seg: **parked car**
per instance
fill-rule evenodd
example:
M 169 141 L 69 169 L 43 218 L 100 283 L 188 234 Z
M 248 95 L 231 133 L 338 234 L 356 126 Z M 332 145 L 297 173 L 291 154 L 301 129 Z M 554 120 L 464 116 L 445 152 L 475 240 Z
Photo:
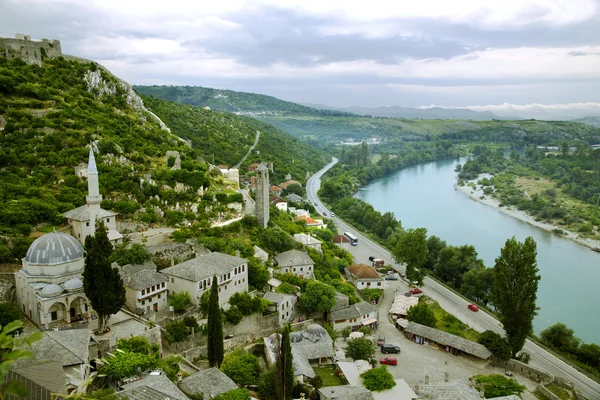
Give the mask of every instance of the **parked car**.
M 331 217 L 335 217 L 335 213 L 333 212 L 331 212 L 330 215 Z
M 387 275 L 386 277 L 385 275 L 385 280 L 398 280 L 398 278 L 394 275 Z
M 476 312 L 477 310 L 478 312 L 478 306 L 474 304 L 470 304 L 466 307 L 472 311 Z
M 415 295 L 423 293 L 423 291 L 419 288 L 413 288 L 415 289 L 411 289 L 410 292 L 411 294 Z
M 384 354 L 393 353 L 400 354 L 401 350 L 399 346 L 388 344 L 383 344 L 381 347 L 381 352 Z
M 381 364 L 390 365 L 397 365 L 397 359 L 392 357 L 388 357 L 384 358 L 381 358 L 380 361 Z
M 403 294 L 405 295 L 403 296 L 410 297 L 413 295 L 409 292 Z
M 377 346 L 381 346 L 385 344 L 385 337 L 382 337 L 380 336 L 377 341 Z
M 327 214 L 324 210 L 323 215 L 323 216 L 327 216 Z
M 370 255 L 368 259 L 370 260 L 368 261 L 374 261 L 375 259 L 375 257 L 371 256 Z

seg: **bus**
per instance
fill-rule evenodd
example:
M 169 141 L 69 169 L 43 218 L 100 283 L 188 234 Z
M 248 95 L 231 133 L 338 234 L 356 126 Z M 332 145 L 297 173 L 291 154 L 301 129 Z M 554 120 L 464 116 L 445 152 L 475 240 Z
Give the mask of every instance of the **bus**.
M 358 238 L 349 232 L 344 232 L 344 236 L 348 239 L 349 239 L 352 246 L 357 246 L 358 244 Z

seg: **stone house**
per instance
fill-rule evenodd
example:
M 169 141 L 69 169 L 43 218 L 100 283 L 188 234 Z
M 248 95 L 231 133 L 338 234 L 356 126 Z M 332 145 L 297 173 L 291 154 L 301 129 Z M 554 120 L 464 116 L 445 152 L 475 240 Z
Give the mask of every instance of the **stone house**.
M 168 277 L 169 293 L 189 292 L 193 304 L 197 306 L 203 293 L 211 287 L 213 275 L 217 275 L 219 290 L 219 301 L 221 307 L 227 309 L 229 306 L 228 302 L 230 297 L 237 292 L 248 292 L 248 260 L 233 256 L 216 252 L 205 254 L 165 269 L 159 271 Z
M 365 264 L 355 264 L 346 268 L 346 275 L 350 282 L 359 290 L 368 288 L 375 289 L 385 289 L 385 281 L 373 267 Z
M 268 308 L 268 311 L 275 312 L 279 314 L 278 320 L 281 327 L 282 326 L 294 319 L 294 307 L 297 301 L 297 297 L 296 296 L 279 293 L 271 292 L 268 292 L 262 297 L 272 303 Z
M 319 251 L 323 251 L 321 249 L 322 242 L 319 240 L 315 238 L 310 235 L 302 233 L 298 233 L 300 234 L 294 234 L 293 237 L 296 242 L 301 244 L 306 248 L 312 248 Z
M 287 195 L 286 198 L 286 199 L 294 203 L 298 204 L 302 203 L 302 197 L 294 193 Z
M 238 388 L 234 381 L 217 368 L 210 368 L 205 370 L 201 370 L 190 375 L 177 384 L 180 390 L 188 396 L 190 397 L 198 393 L 203 393 L 205 400 L 211 399 L 219 395 Z
M 377 325 L 377 310 L 376 306 L 363 301 L 360 302 L 349 306 L 349 307 L 330 312 L 328 315 L 328 321 L 333 328 L 340 330 L 348 326 L 353 330 L 357 330 L 364 326 L 375 328 Z
M 116 393 L 117 396 L 123 399 L 132 400 L 163 400 L 167 399 L 174 400 L 190 400 L 165 374 L 152 373 L 143 377 L 141 379 L 121 386 L 123 390 Z
M 123 280 L 126 290 L 126 302 L 125 304 L 130 311 L 135 312 L 146 313 L 152 311 L 157 312 L 167 309 L 167 294 L 168 288 L 167 283 L 168 279 L 166 275 L 157 272 L 157 268 L 153 261 L 149 261 L 143 264 L 137 265 L 129 264 L 119 268 L 120 274 Z
M 318 390 L 321 400 L 374 400 L 373 394 L 371 391 L 363 387 L 347 385 L 342 386 L 337 386 L 323 387 Z
M 280 273 L 292 273 L 301 278 L 306 279 L 314 279 L 314 262 L 306 252 L 295 250 L 291 250 L 274 256 L 276 262 L 280 269 Z

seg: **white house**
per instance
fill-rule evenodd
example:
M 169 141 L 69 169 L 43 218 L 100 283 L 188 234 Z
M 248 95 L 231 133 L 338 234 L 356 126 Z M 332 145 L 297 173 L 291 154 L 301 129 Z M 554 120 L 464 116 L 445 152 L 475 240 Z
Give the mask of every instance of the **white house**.
M 200 298 L 205 291 L 209 289 L 212 284 L 213 275 L 216 275 L 218 280 L 220 306 L 225 309 L 229 307 L 228 300 L 236 292 L 248 292 L 248 260 L 233 256 L 216 252 L 212 252 L 159 271 L 168 277 L 169 293 L 188 292 L 191 296 L 193 305 L 198 305 Z
M 274 256 L 276 262 L 280 269 L 280 273 L 292 273 L 301 278 L 306 279 L 314 279 L 314 262 L 306 252 L 295 250 L 291 250 Z
M 377 309 L 374 305 L 364 302 L 359 302 L 346 308 L 330 312 L 328 315 L 328 320 L 332 327 L 338 330 L 340 330 L 348 326 L 352 327 L 352 330 L 356 330 L 364 326 L 368 326 L 372 328 L 375 328 L 377 324 Z
M 168 279 L 166 275 L 157 272 L 157 268 L 154 262 L 150 261 L 143 264 L 134 265 L 130 264 L 120 267 L 120 274 L 123 280 L 126 290 L 126 307 L 133 312 L 140 310 L 144 313 L 152 311 L 158 312 L 167 308 L 167 292 L 168 288 L 167 283 Z
M 319 251 L 322 251 L 321 246 L 322 242 L 319 240 L 315 238 L 310 235 L 302 233 L 298 233 L 300 234 L 294 234 L 293 237 L 295 241 L 303 245 L 304 247 L 309 248 L 313 248 Z
M 385 281 L 373 267 L 365 264 L 356 264 L 348 267 L 346 270 L 346 274 L 348 278 L 357 289 L 360 290 L 368 288 L 375 289 L 385 289 Z
M 272 304 L 269 308 L 270 311 L 274 311 L 278 312 L 279 316 L 279 322 L 280 326 L 294 319 L 294 306 L 297 300 L 296 296 L 279 293 L 271 292 L 266 292 L 263 298 L 271 302 Z

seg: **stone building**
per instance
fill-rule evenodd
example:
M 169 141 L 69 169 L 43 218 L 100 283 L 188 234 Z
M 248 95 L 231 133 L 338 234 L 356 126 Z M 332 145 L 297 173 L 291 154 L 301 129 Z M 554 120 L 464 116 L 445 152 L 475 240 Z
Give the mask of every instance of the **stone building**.
M 60 57 L 62 53 L 60 41 L 56 40 L 42 39 L 39 41 L 32 41 L 30 35 L 25 35 L 21 33 L 17 33 L 14 38 L 0 38 L 0 55 L 8 59 L 19 58 L 28 64 L 36 64 L 41 66 L 43 58 Z
M 105 210 L 100 207 L 102 196 L 99 192 L 98 172 L 94 156 L 93 150 L 90 146 L 87 176 L 88 180 L 88 194 L 86 197 L 86 204 L 75 209 L 63 213 L 63 217 L 67 218 L 72 230 L 72 235 L 84 244 L 86 237 L 95 233 L 95 225 L 96 221 L 101 220 L 108 229 L 108 238 L 113 244 L 121 242 L 123 236 L 116 230 L 116 219 L 117 213 Z
M 356 264 L 346 268 L 346 275 L 349 281 L 359 290 L 368 288 L 373 289 L 386 289 L 385 281 L 373 267 L 365 264 Z
M 269 172 L 267 167 L 262 163 L 256 170 L 256 203 L 255 207 L 256 217 L 260 226 L 266 228 L 268 224 L 269 218 Z
M 63 325 L 78 321 L 86 321 L 91 315 L 92 310 L 83 288 L 82 275 L 84 267 L 84 247 L 73 237 L 64 233 L 52 232 L 40 237 L 33 242 L 22 260 L 23 268 L 15 273 L 15 282 L 17 290 L 17 300 L 26 316 L 37 326 L 47 330 L 55 325 Z
M 280 273 L 292 273 L 297 276 L 304 279 L 310 279 L 314 278 L 314 262 L 306 252 L 295 250 L 291 250 L 275 256 L 275 260 L 280 269 Z
M 119 271 L 124 283 L 126 291 L 126 306 L 131 312 L 146 313 L 152 311 L 157 312 L 167 309 L 167 283 L 168 279 L 166 275 L 157 272 L 157 267 L 151 260 L 143 264 L 129 264 L 119 268 Z

